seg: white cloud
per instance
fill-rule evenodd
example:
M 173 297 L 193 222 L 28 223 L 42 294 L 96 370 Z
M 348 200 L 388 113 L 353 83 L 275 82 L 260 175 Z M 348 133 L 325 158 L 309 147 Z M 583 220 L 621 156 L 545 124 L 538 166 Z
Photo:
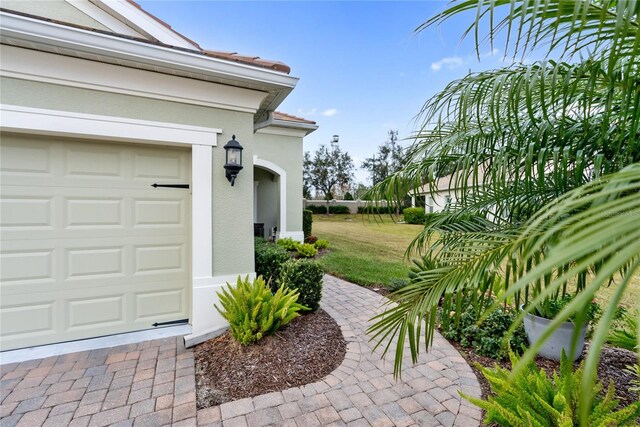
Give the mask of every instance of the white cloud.
M 481 58 L 483 58 L 495 56 L 499 54 L 500 52 L 500 50 L 496 48 L 494 48 L 490 51 L 480 55 Z
M 461 57 L 457 56 L 447 57 L 443 58 L 439 61 L 435 62 L 431 64 L 431 68 L 433 71 L 437 71 L 441 70 L 443 66 L 450 70 L 457 68 L 463 65 L 466 61 Z
M 330 108 L 332 109 L 328 109 L 322 112 L 322 115 L 327 117 L 331 117 L 337 114 L 338 112 L 338 110 L 334 108 Z
M 431 70 L 435 72 L 439 71 L 444 68 L 448 70 L 452 70 L 460 67 L 464 65 L 469 64 L 477 60 L 477 56 L 475 55 L 469 55 L 464 57 L 458 56 L 445 57 L 438 61 L 431 64 Z M 500 49 L 494 48 L 487 52 L 480 54 L 480 60 L 496 56 L 500 53 Z
M 316 114 L 317 110 L 316 108 L 312 108 L 311 110 L 307 111 L 305 111 L 301 108 L 299 108 L 297 114 L 300 116 L 304 117 L 313 116 Z

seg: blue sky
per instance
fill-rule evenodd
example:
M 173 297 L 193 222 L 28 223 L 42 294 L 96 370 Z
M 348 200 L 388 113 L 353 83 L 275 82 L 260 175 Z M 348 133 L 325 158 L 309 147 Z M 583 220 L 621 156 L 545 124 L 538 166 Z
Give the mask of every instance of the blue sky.
M 416 27 L 445 7 L 447 3 L 443 0 L 419 1 L 157 1 L 138 1 L 147 10 L 170 24 L 173 28 L 196 41 L 204 48 L 236 52 L 284 62 L 291 67 L 291 75 L 301 78 L 298 85 L 278 110 L 316 121 L 320 128 L 305 139 L 305 151 L 316 150 L 319 144 L 327 144 L 333 134 L 340 135 L 340 147 L 351 154 L 358 169 L 364 158 L 370 157 L 385 140 L 390 129 L 398 130 L 400 139 L 407 138 L 415 126 L 414 118 L 426 100 L 452 80 L 461 77 L 469 71 L 494 68 L 502 65 L 501 44 L 492 52 L 490 46 L 483 46 L 481 63 L 476 60 L 473 39 L 460 40 L 461 35 L 474 16 L 459 17 L 438 28 L 432 28 L 419 34 L 413 33 Z M 357 171 L 357 181 L 366 182 L 369 176 L 363 171 Z

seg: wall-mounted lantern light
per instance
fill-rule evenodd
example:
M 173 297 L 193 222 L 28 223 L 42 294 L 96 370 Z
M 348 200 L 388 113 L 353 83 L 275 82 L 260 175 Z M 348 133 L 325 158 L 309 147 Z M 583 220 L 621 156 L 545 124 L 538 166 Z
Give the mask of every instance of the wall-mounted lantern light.
M 226 154 L 226 162 L 224 166 L 226 172 L 226 176 L 233 187 L 236 179 L 239 171 L 243 169 L 242 162 L 242 152 L 243 148 L 240 144 L 235 138 L 234 134 L 232 138 L 224 147 Z

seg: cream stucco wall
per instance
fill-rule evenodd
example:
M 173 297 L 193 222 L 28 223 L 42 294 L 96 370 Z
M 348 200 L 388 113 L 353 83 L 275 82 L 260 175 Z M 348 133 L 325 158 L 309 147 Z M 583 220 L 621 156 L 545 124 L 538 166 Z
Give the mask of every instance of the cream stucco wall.
M 300 136 L 291 136 L 261 133 L 259 132 L 254 135 L 255 139 L 255 155 L 262 159 L 275 164 L 284 169 L 287 173 L 286 192 L 287 201 L 286 206 L 286 230 L 289 232 L 302 232 L 302 208 L 303 204 L 302 193 L 302 186 L 303 138 Z

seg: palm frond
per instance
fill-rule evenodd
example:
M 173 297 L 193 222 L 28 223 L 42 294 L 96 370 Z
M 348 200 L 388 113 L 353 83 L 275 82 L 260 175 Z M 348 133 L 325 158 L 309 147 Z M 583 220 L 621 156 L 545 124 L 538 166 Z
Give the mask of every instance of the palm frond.
M 403 346 L 407 339 L 414 361 L 417 354 L 423 326 L 427 349 L 433 335 L 436 310 L 441 298 L 466 289 L 488 288 L 487 277 L 503 277 L 501 299 L 495 304 L 525 300 L 532 307 L 548 298 L 566 293 L 568 283 L 576 283 L 577 295 L 553 321 L 554 327 L 573 314 L 578 324 L 587 320 L 584 308 L 602 286 L 611 284 L 614 277 L 620 277 L 610 303 L 596 328 L 584 373 L 593 377 L 600 347 L 604 341 L 618 301 L 628 290 L 630 277 L 639 269 L 640 246 L 640 51 L 639 16 L 640 0 L 459 0 L 419 27 L 417 31 L 444 23 L 455 16 L 466 13 L 476 14 L 463 36 L 474 35 L 478 57 L 484 40 L 492 46 L 499 32 L 507 34 L 505 51 L 515 57 L 544 49 L 545 60 L 475 73 L 454 81 L 425 103 L 416 118 L 418 125 L 405 167 L 374 187 L 370 193 L 374 199 L 398 203 L 408 194 L 440 191 L 444 186 L 457 200 L 436 219 L 431 219 L 407 250 L 407 255 L 429 252 L 436 267 L 412 277 L 411 285 L 394 295 L 397 305 L 377 317 L 371 331 L 378 344 L 397 335 L 395 372 L 401 368 Z M 522 360 L 530 359 L 536 350 L 534 345 Z

